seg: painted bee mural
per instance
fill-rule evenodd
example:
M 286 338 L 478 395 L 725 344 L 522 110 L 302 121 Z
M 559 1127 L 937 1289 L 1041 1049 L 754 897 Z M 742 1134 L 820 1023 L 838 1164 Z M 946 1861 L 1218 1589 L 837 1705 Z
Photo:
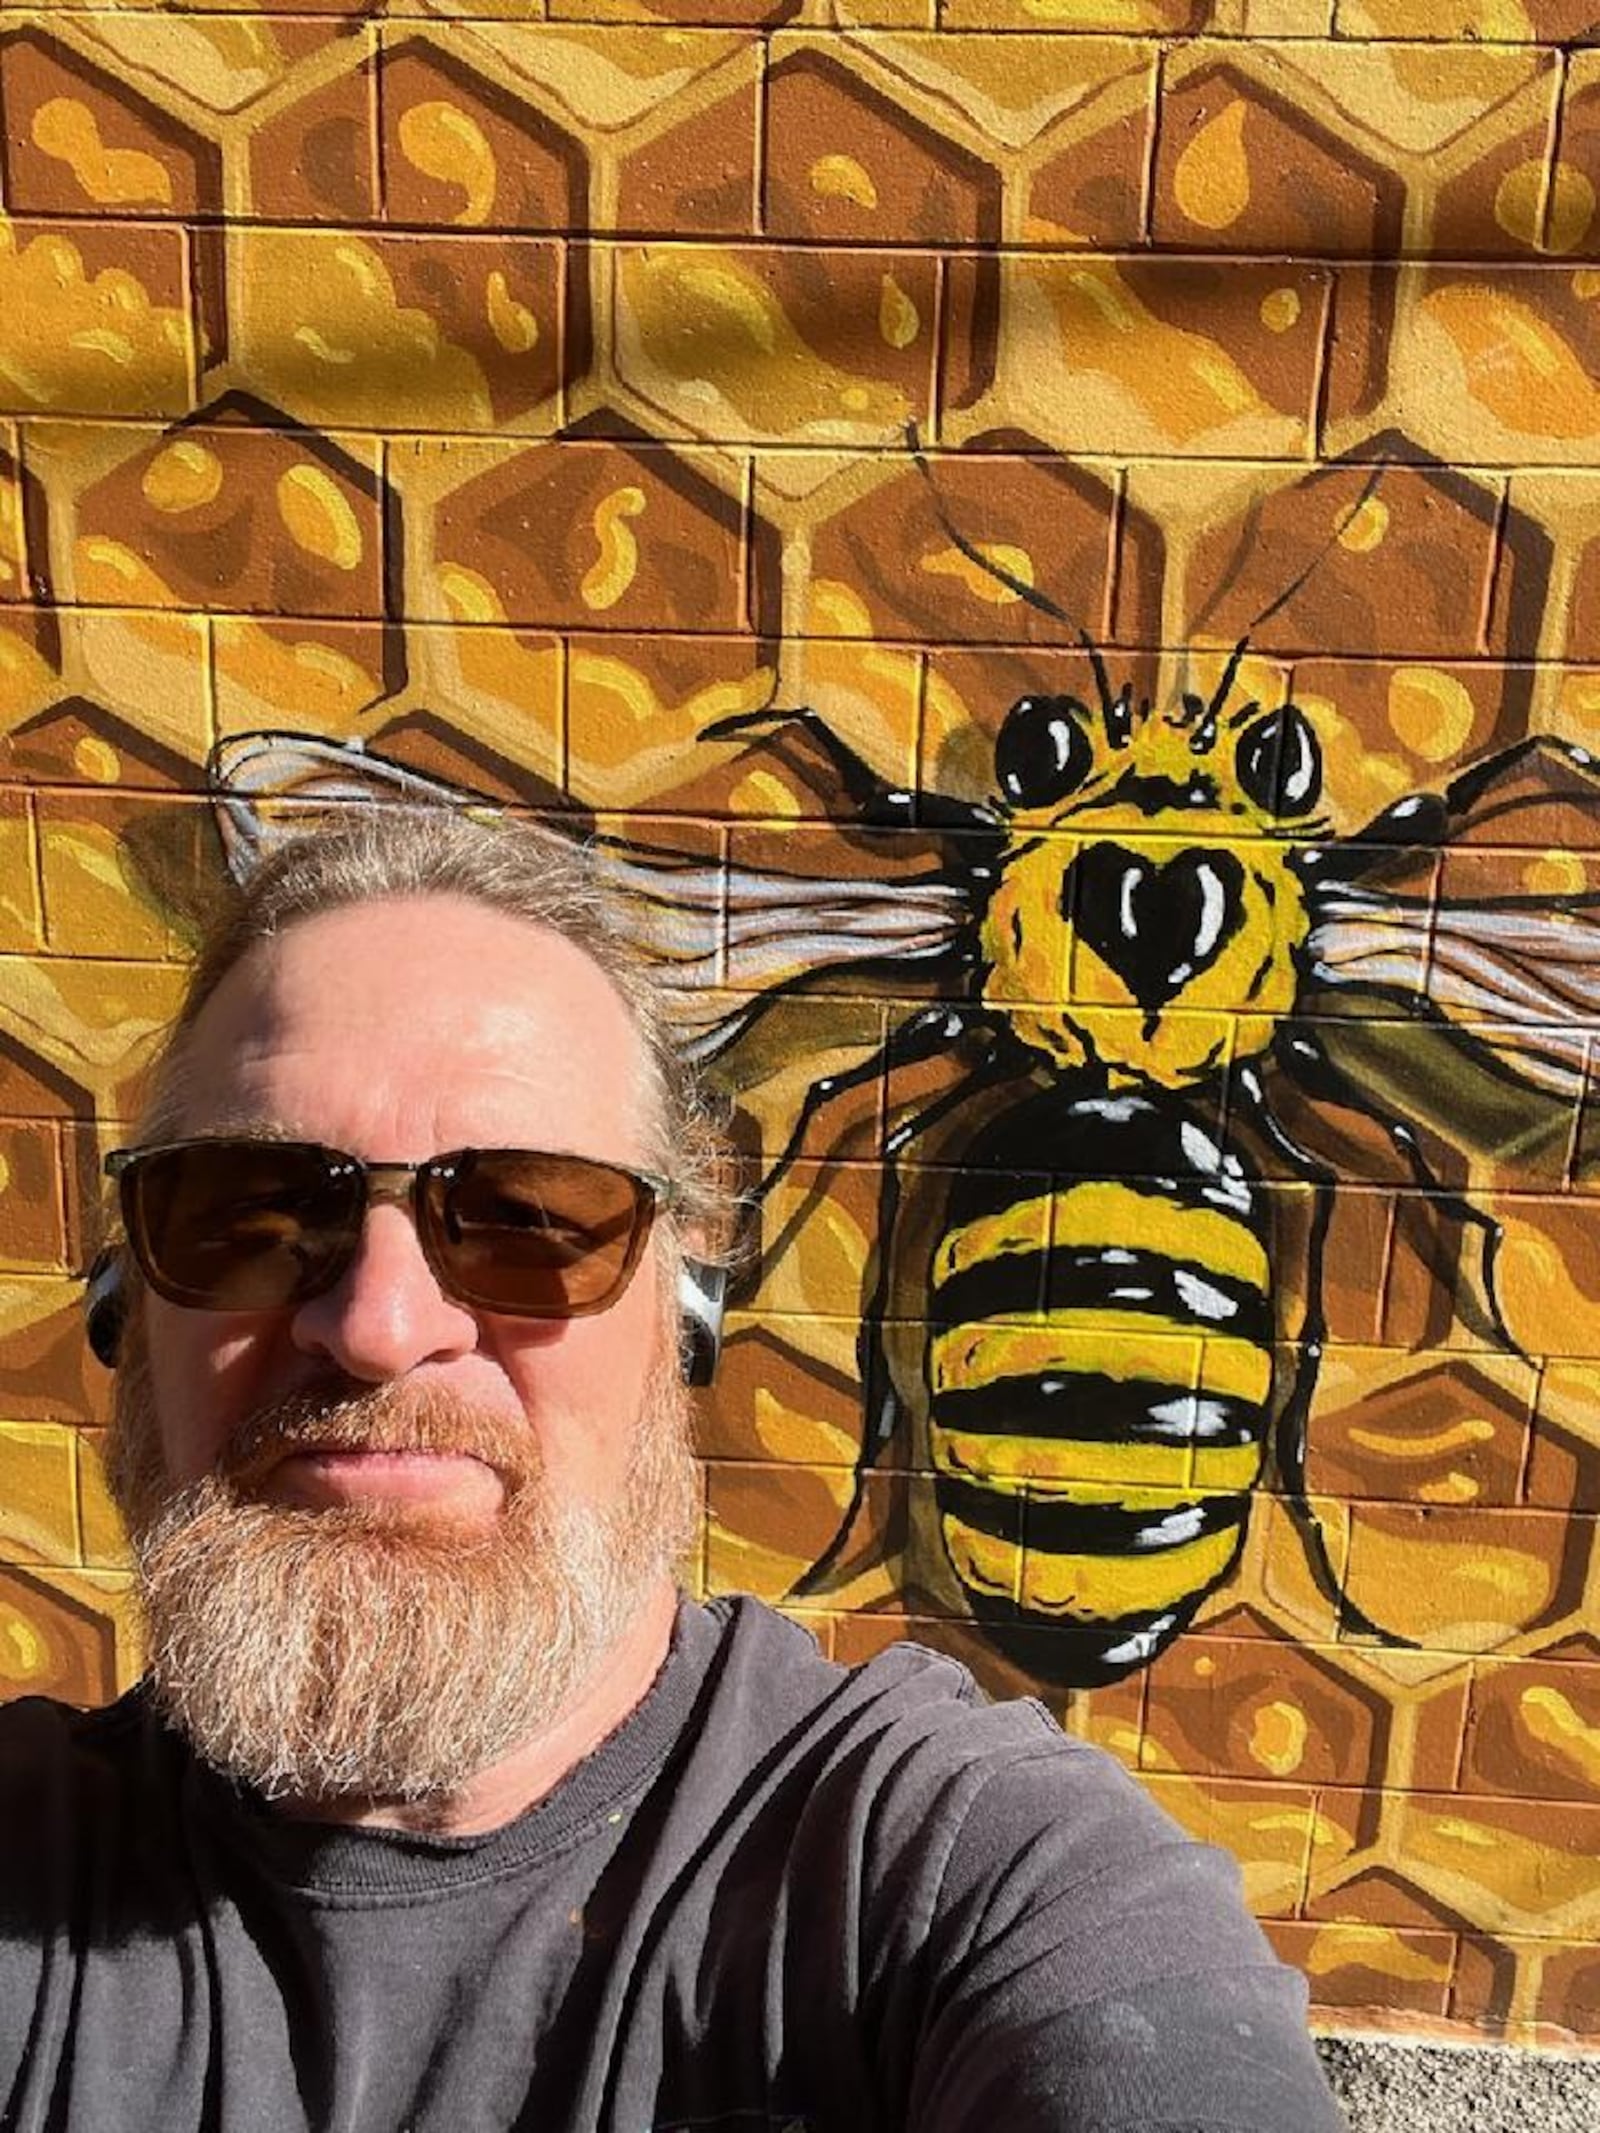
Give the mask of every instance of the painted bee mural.
M 758 1190 L 770 1200 L 831 1108 L 881 1080 L 892 1100 L 858 1348 L 864 1408 L 853 1494 L 837 1532 L 799 1582 L 809 1597 L 835 1589 L 860 1538 L 866 1484 L 894 1440 L 915 1432 L 943 1557 L 981 1630 L 1027 1673 L 1065 1685 L 1116 1679 L 1161 1652 L 1237 1564 L 1253 1491 L 1268 1470 L 1297 1515 L 1309 1562 L 1347 1629 L 1406 1641 L 1347 1597 L 1306 1486 L 1307 1435 L 1326 1340 L 1325 1259 L 1342 1174 L 1299 1123 L 1316 1111 L 1366 1120 L 1435 1220 L 1441 1276 L 1477 1338 L 1515 1354 L 1497 1283 L 1498 1222 L 1431 1165 L 1416 1127 L 1390 1103 L 1361 1033 L 1396 1014 L 1525 1108 L 1576 1102 L 1600 997 L 1600 896 L 1446 898 L 1415 892 L 1415 859 L 1485 832 L 1511 843 L 1554 797 L 1593 821 L 1600 773 L 1585 752 L 1550 739 L 1524 742 L 1383 810 L 1353 836 L 1336 834 L 1315 724 L 1289 694 L 1267 700 L 1243 685 L 1250 634 L 1237 640 L 1209 690 L 1180 683 L 1160 701 L 1117 681 L 1095 640 L 1079 629 L 1093 692 L 1020 696 L 997 726 L 990 797 L 974 801 L 890 784 L 813 712 L 740 714 L 703 734 L 707 748 L 813 750 L 861 823 L 933 842 L 937 864 L 889 883 L 715 865 L 613 837 L 594 840 L 644 946 L 674 985 L 688 1042 L 708 1061 L 732 1053 L 775 1002 L 845 976 L 876 983 L 918 974 L 933 996 L 892 1015 L 884 1042 L 811 1086 Z M 260 733 L 222 744 L 212 764 L 214 798 L 233 866 L 242 872 L 283 817 L 373 792 L 473 806 L 478 798 L 346 745 Z M 1077 625 L 975 543 L 939 508 L 951 540 L 972 566 Z M 926 1067 L 958 1065 L 933 1095 L 894 1100 Z M 1297 1253 L 1298 1318 L 1286 1325 L 1282 1269 Z M 1350 509 L 1360 510 L 1384 473 L 1377 464 Z M 939 1182 L 910 1172 L 931 1153 Z

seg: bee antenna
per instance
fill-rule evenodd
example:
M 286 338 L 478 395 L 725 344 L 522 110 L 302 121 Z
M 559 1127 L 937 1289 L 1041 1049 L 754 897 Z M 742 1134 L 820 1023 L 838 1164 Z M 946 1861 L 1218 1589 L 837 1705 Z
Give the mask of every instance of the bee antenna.
M 1374 461 L 1360 492 L 1328 536 L 1294 578 L 1252 619 L 1245 632 L 1241 645 L 1253 637 L 1260 627 L 1283 609 L 1305 585 L 1354 522 L 1375 491 L 1392 462 L 1387 453 Z M 1216 606 L 1230 588 L 1253 541 L 1260 516 L 1260 505 L 1248 516 L 1231 564 L 1204 610 L 1193 620 L 1191 631 L 1202 630 Z
M 1083 624 L 1047 596 L 987 556 L 954 525 L 940 497 L 920 439 L 916 422 L 910 421 L 905 430 L 908 449 L 929 488 L 935 512 L 945 533 L 963 556 L 1038 612 L 1044 613 L 1073 632 L 1090 659 L 1108 732 L 1116 715 L 1117 698 L 1100 649 Z
M 1230 656 L 1219 683 L 1206 709 L 1207 722 L 1214 722 L 1222 711 L 1232 690 L 1244 657 L 1249 647 L 1250 637 L 1248 633 L 1239 639 Z

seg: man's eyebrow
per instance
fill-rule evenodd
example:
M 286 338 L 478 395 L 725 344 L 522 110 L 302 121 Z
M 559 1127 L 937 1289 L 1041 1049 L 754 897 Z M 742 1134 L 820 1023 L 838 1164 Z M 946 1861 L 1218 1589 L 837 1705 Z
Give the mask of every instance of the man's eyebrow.
M 193 1139 L 246 1139 L 282 1143 L 311 1141 L 317 1139 L 280 1119 L 242 1110 L 223 1112 L 211 1117 L 202 1129 L 185 1137 Z

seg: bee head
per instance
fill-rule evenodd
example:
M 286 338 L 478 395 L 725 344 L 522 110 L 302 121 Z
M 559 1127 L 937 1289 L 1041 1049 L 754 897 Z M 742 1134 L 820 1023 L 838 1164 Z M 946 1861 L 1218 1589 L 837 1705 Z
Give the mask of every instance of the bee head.
M 1322 780 L 1321 751 L 1310 721 L 1293 701 L 1225 710 L 1240 655 L 1236 654 L 1212 699 L 1187 696 L 1166 716 L 1107 688 L 1098 713 L 1072 695 L 1025 697 L 1013 705 L 996 738 L 995 782 L 1014 837 L 983 920 L 987 999 L 1005 1008 L 1021 1041 L 1060 1067 L 1101 1069 L 1113 1084 L 1183 1086 L 1213 1072 L 1259 1028 L 1264 1045 L 1296 991 L 1295 952 L 1307 928 L 1293 847 L 1314 833 Z

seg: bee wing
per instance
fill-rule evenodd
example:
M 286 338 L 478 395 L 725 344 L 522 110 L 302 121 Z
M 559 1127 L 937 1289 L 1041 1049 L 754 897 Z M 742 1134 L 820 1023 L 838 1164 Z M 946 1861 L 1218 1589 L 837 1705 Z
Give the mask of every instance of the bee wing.
M 705 1061 L 728 1047 L 770 1000 L 819 975 L 859 967 L 932 961 L 949 954 L 971 917 L 960 888 L 936 876 L 891 882 L 798 875 L 782 871 L 693 861 L 624 841 L 600 837 L 592 848 L 601 871 L 615 891 L 623 931 L 657 969 L 668 992 L 670 1012 L 690 1055 Z
M 1372 873 L 1310 884 L 1311 926 L 1305 949 L 1311 989 L 1357 990 L 1421 1009 L 1517 1083 L 1569 1103 L 1582 1092 L 1588 1034 L 1600 1020 L 1600 890 L 1581 856 L 1600 845 L 1600 774 L 1585 752 L 1539 740 L 1510 751 L 1458 779 L 1440 803 L 1405 803 L 1371 833 Z M 1529 854 L 1535 867 L 1551 862 L 1572 879 L 1535 894 L 1528 886 Z M 1408 854 L 1401 848 L 1406 822 L 1427 822 L 1426 838 Z
M 969 918 L 961 891 L 936 877 L 893 882 L 809 877 L 779 870 L 717 865 L 619 837 L 586 840 L 598 870 L 613 891 L 622 931 L 662 978 L 673 1022 L 691 1056 L 710 1059 L 727 1047 L 772 997 L 821 972 L 934 958 L 947 952 Z M 332 742 L 293 732 L 261 731 L 224 739 L 213 752 L 207 772 L 229 868 L 242 885 L 269 854 L 334 809 L 373 800 L 494 812 L 495 802 L 366 752 L 360 741 Z
M 208 783 L 229 869 L 241 886 L 280 845 L 313 826 L 319 816 L 343 806 L 376 800 L 424 806 L 484 807 L 483 798 L 366 752 L 361 740 L 326 741 L 298 732 L 265 730 L 225 738 L 213 749 L 207 765 Z

